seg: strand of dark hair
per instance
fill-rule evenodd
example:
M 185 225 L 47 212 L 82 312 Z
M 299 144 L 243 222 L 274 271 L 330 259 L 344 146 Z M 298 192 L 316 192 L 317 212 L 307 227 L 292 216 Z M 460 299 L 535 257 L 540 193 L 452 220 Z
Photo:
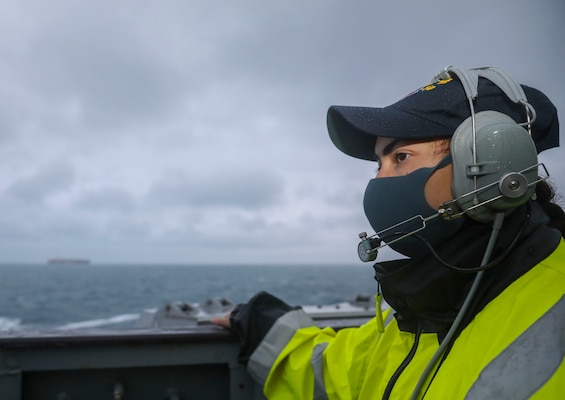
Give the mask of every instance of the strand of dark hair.
M 559 230 L 565 239 L 565 210 L 557 203 L 563 199 L 558 198 L 554 187 L 546 181 L 544 180 L 537 183 L 536 188 L 536 194 L 537 200 L 551 220 L 549 224 Z

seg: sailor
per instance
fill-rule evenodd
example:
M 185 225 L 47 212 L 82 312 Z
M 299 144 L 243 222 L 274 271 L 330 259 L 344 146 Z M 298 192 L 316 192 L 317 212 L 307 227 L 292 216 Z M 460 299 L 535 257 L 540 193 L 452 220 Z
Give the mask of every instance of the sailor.
M 558 113 L 549 99 L 539 90 L 520 84 L 501 69 L 493 67 L 468 69 L 446 67 L 430 83 L 385 108 L 333 106 L 328 109 L 327 122 L 330 139 L 344 154 L 378 163 L 378 175 L 367 184 L 363 209 L 376 235 L 360 234 L 359 255 L 363 261 L 374 261 L 380 247 L 389 246 L 405 257 L 398 260 L 377 262 L 374 266 L 378 302 L 382 296 L 391 307 L 360 327 L 342 329 L 318 328 L 299 307 L 292 307 L 264 291 L 213 323 L 230 328 L 241 340 L 240 361 L 246 364 L 251 375 L 261 384 L 268 399 L 561 399 L 565 392 L 565 212 L 553 202 L 554 192 L 548 182 L 545 167 L 538 162 L 537 153 L 559 145 Z

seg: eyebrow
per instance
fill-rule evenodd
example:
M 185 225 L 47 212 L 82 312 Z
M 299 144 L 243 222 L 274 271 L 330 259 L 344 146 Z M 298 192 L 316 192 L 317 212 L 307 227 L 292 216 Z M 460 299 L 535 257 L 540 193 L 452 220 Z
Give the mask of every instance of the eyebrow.
M 393 152 L 395 148 L 402 144 L 406 140 L 404 139 L 395 139 L 392 141 L 383 148 L 382 156 L 384 156 L 388 155 Z M 380 159 L 379 155 L 375 154 L 375 158 L 378 162 Z

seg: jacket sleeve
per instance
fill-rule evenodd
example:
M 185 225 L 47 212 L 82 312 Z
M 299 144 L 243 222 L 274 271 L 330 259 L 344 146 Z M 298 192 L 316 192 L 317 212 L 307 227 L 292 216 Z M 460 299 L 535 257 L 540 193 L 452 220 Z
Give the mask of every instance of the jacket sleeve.
M 276 297 L 264 291 L 253 296 L 248 303 L 237 305 L 232 311 L 230 317 L 231 330 L 235 335 L 239 337 L 241 345 L 238 361 L 247 365 L 249 358 L 274 324 L 281 316 L 292 310 L 298 309 L 300 307 L 292 307 Z
M 276 320 L 248 359 L 247 369 L 251 376 L 262 386 L 265 396 L 270 399 L 306 399 L 310 398 L 319 399 L 353 399 L 357 399 L 371 350 L 380 339 L 379 329 L 375 318 L 360 327 L 347 328 L 336 331 L 331 327 L 321 328 L 316 326 L 311 318 L 301 309 L 290 309 Z M 388 322 L 392 313 L 385 312 Z
M 264 395 L 270 399 L 312 398 L 319 399 L 333 398 L 346 399 L 357 399 L 360 386 L 359 380 L 364 376 L 369 350 L 380 338 L 376 318 L 359 327 L 341 329 L 337 332 L 332 328 L 319 328 L 314 322 L 300 307 L 292 307 L 266 292 L 261 292 L 252 298 L 248 303 L 237 306 L 232 313 L 230 319 L 234 333 L 239 336 L 242 344 L 239 360 L 245 363 L 250 374 L 263 388 Z M 386 311 L 385 316 L 387 323 L 393 316 Z

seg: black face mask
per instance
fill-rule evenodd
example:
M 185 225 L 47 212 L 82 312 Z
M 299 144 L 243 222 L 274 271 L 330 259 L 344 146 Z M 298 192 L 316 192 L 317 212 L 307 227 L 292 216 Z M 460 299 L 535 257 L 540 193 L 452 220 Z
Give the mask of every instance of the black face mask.
M 438 212 L 427 203 L 424 191 L 426 183 L 433 172 L 448 165 L 451 161 L 451 156 L 447 156 L 434 167 L 430 168 L 421 168 L 405 176 L 380 178 L 375 178 L 369 181 L 364 197 L 364 208 L 367 218 L 375 232 L 388 231 L 380 235 L 384 242 L 389 242 L 422 227 L 422 220 Z M 463 222 L 463 218 L 447 221 L 439 216 L 426 223 L 425 228 L 416 233 L 434 247 L 455 234 L 460 228 Z M 389 245 L 394 250 L 408 257 L 416 257 L 429 251 L 426 245 L 420 240 L 411 235 Z M 412 218 L 420 215 L 423 218 Z

